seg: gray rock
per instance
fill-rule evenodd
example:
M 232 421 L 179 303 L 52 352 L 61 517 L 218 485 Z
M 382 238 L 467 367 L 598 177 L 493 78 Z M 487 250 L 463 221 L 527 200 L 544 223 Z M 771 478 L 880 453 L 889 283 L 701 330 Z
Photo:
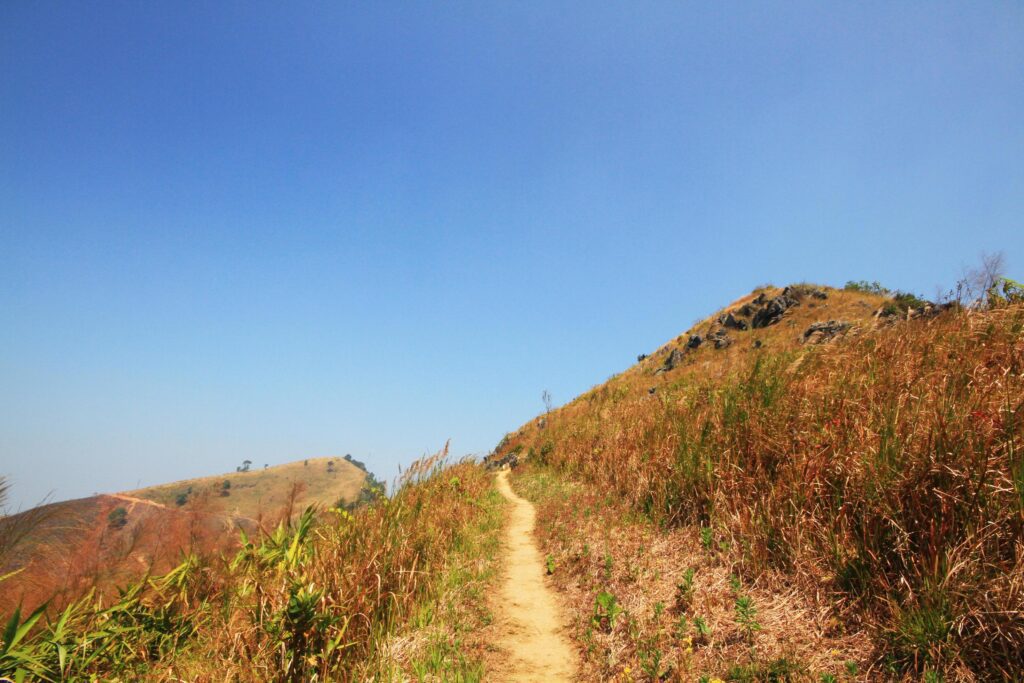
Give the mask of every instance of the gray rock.
M 783 294 L 773 298 L 762 308 L 755 313 L 752 322 L 753 328 L 763 328 L 778 323 L 782 318 L 786 310 L 799 304 L 798 300 L 784 293 Z
M 727 328 L 743 331 L 747 330 L 748 328 L 747 322 L 734 316 L 732 312 L 730 312 L 719 317 L 719 323 Z
M 824 343 L 844 333 L 851 327 L 851 323 L 843 321 L 829 320 L 831 321 L 818 322 L 814 323 L 803 333 L 802 340 L 805 343 Z
M 670 371 L 681 364 L 684 358 L 684 352 L 678 348 L 674 348 L 666 359 L 662 369 L 664 371 Z
M 708 334 L 707 341 L 714 343 L 714 347 L 720 350 L 726 348 L 732 344 L 732 340 L 725 331 L 720 330 Z
M 499 470 L 507 466 L 511 469 L 514 469 L 518 466 L 519 462 L 518 454 L 515 452 L 511 452 L 503 456 L 496 458 L 492 458 L 487 461 L 486 468 L 489 470 Z
M 703 338 L 699 335 L 691 335 L 687 342 L 687 347 L 691 349 L 695 349 L 699 347 L 703 342 Z

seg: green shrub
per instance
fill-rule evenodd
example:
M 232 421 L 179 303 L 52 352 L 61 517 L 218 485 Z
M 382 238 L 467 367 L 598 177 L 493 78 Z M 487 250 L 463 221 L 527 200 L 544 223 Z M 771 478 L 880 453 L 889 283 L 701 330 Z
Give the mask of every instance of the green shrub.
M 127 523 L 127 510 L 123 507 L 117 507 L 109 512 L 107 518 L 108 524 L 111 528 L 118 529 L 123 528 Z

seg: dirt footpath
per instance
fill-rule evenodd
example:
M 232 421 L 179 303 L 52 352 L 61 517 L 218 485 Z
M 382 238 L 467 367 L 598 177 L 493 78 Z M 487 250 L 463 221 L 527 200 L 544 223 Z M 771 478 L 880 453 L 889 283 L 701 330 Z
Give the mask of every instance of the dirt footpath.
M 546 586 L 544 565 L 533 536 L 535 513 L 533 505 L 513 492 L 508 481 L 508 470 L 497 473 L 497 488 L 510 504 L 504 551 L 504 573 L 495 609 L 499 636 L 497 644 L 501 650 L 501 660 L 490 667 L 491 679 L 506 681 L 572 681 L 576 672 L 576 654 L 564 632 L 564 621 L 553 592 Z

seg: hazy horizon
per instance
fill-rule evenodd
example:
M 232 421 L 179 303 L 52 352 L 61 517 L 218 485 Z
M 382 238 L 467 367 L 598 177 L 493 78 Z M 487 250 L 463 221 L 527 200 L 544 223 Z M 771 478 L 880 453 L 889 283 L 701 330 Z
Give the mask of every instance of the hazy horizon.
M 450 439 L 454 456 L 489 451 L 503 435 L 541 412 L 544 389 L 561 405 L 759 284 L 809 281 L 836 286 L 861 278 L 929 296 L 952 285 L 982 252 L 1004 251 L 1011 278 L 1024 271 L 1024 6 L 1006 3 L 716 4 L 327 5 L 11 2 L 0 7 L 0 446 L 0 474 L 11 479 L 13 508 L 32 505 L 52 491 L 57 500 L 230 471 L 245 458 L 261 466 L 349 452 L 383 478 Z

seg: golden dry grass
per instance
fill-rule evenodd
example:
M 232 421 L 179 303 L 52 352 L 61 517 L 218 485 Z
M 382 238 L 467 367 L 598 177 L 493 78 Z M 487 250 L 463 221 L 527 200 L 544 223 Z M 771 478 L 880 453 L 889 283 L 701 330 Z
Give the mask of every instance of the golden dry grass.
M 983 311 L 950 311 L 913 320 L 880 320 L 871 316 L 882 300 L 859 293 L 829 291 L 829 298 L 811 309 L 806 299 L 772 328 L 735 333 L 736 343 L 723 351 L 701 346 L 670 372 L 653 374 L 684 335 L 621 375 L 508 436 L 499 454 L 517 449 L 534 467 L 545 463 L 561 476 L 581 481 L 597 496 L 620 502 L 654 526 L 695 536 L 702 527 L 713 535 L 721 563 L 749 585 L 787 596 L 795 589 L 808 609 L 871 638 L 872 652 L 865 669 L 885 677 L 943 675 L 953 680 L 1014 679 L 1024 658 L 1024 465 L 1021 447 L 1024 429 L 1024 308 L 1018 305 Z M 856 323 L 845 337 L 823 345 L 802 345 L 798 339 L 810 323 L 832 318 Z M 656 582 L 639 582 L 629 591 L 657 591 Z M 710 319 L 693 330 L 706 333 Z
M 276 516 L 289 507 L 294 515 L 312 504 L 331 505 L 340 500 L 351 501 L 356 499 L 366 477 L 365 471 L 339 457 L 319 457 L 243 472 L 232 472 L 206 477 L 185 480 L 124 492 L 125 495 L 150 500 L 168 507 L 176 507 L 177 496 L 190 491 L 189 498 L 207 497 L 203 504 L 210 513 L 254 519 L 264 516 Z M 222 488 L 225 481 L 230 483 L 230 489 Z M 223 496 L 225 489 L 229 495 Z

